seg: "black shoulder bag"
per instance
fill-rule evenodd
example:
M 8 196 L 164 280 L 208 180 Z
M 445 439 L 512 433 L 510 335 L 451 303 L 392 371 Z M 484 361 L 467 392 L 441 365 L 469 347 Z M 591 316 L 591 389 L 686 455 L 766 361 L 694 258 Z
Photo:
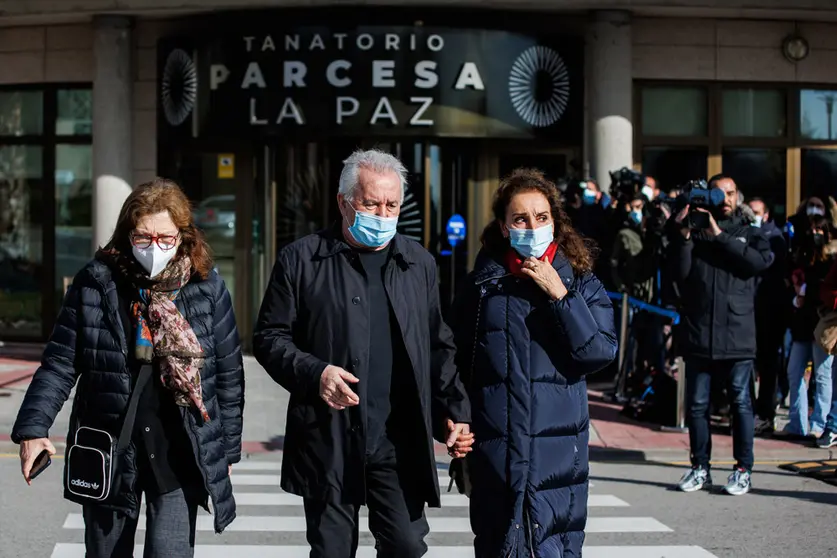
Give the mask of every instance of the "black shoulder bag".
M 124 453 L 131 441 L 139 399 L 152 373 L 153 367 L 149 364 L 141 366 L 136 383 L 132 391 L 127 410 L 118 440 L 114 439 L 107 431 L 86 426 L 78 427 L 70 443 L 66 457 L 65 488 L 79 503 L 96 504 L 106 503 L 116 497 L 119 487 L 114 485 L 118 475 L 117 469 Z
M 468 468 L 467 458 L 454 458 L 449 465 L 449 474 L 451 478 L 447 491 L 450 492 L 454 483 L 455 483 L 459 493 L 470 497 L 471 493 L 471 487 L 470 476 Z M 487 291 L 486 286 L 480 286 L 479 298 L 477 303 L 476 320 L 474 331 L 471 362 L 467 382 L 467 390 L 469 394 L 473 385 L 476 349 L 478 339 L 481 311 L 482 300 Z

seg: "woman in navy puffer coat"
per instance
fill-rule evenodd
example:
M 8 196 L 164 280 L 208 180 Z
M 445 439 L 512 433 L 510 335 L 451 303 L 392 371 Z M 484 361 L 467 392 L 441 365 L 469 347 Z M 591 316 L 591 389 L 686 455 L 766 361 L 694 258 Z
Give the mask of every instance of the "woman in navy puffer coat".
M 538 171 L 519 169 L 503 181 L 492 206 L 496 219 L 483 234 L 483 247 L 474 269 L 455 302 L 453 317 L 459 361 L 471 397 L 475 445 L 466 459 L 471 483 L 470 511 L 477 558 L 520 557 L 565 558 L 582 556 L 588 492 L 588 432 L 589 420 L 585 376 L 603 368 L 615 358 L 617 347 L 612 306 L 603 287 L 591 272 L 593 260 L 584 240 L 573 230 L 561 207 L 557 188 Z

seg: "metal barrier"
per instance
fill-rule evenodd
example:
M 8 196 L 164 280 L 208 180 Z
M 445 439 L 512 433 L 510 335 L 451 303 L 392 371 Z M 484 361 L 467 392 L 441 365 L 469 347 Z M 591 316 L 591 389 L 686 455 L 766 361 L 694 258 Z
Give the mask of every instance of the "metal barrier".
M 615 385 L 615 400 L 625 399 L 624 395 L 627 381 L 626 356 L 627 351 L 630 308 L 668 318 L 672 320 L 673 325 L 678 325 L 680 321 L 680 316 L 678 312 L 653 305 L 629 296 L 625 293 L 617 293 L 607 292 L 609 299 L 621 302 L 618 365 L 618 376 Z M 679 432 L 687 431 L 685 424 L 685 363 L 681 356 L 675 357 L 677 392 L 675 426 L 661 426 L 661 430 Z
M 618 400 L 624 398 L 627 380 L 627 374 L 625 358 L 627 353 L 629 321 L 630 311 L 629 298 L 627 294 L 623 294 L 621 298 L 621 312 L 618 361 L 617 366 L 618 373 L 615 389 L 615 395 Z

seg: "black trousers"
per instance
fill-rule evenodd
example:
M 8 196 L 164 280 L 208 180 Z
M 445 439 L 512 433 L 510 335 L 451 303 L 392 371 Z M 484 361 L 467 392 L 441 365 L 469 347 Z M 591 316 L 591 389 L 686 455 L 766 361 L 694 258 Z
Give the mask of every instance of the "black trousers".
M 757 323 L 757 344 L 756 369 L 758 373 L 760 382 L 755 407 L 756 414 L 760 419 L 772 421 L 775 417 L 776 401 L 776 396 L 784 363 L 781 352 L 784 339 L 784 329 L 767 323 L 760 327 Z
M 424 501 L 411 490 L 408 478 L 410 465 L 402 463 L 399 467 L 395 446 L 388 440 L 384 438 L 375 452 L 366 459 L 366 499 L 369 512 L 369 529 L 375 537 L 378 558 L 420 558 L 428 551 L 424 539 L 429 532 L 429 526 L 424 515 Z M 305 498 L 304 505 L 307 528 L 307 540 L 311 547 L 310 558 L 355 558 L 358 545 L 359 517 L 360 506 Z

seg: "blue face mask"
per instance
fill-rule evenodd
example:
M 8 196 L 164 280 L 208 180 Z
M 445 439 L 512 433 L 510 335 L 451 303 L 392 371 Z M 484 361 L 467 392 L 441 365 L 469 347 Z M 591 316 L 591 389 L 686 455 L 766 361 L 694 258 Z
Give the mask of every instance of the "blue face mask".
M 643 215 L 642 211 L 636 210 L 630 212 L 630 217 L 633 222 L 637 224 L 641 224 L 642 223 Z
M 596 203 L 596 193 L 588 189 L 584 189 L 582 197 L 582 200 L 585 205 L 592 205 Z
M 755 216 L 755 220 L 751 225 L 754 227 L 760 228 L 762 226 L 763 222 L 763 216 Z
M 372 248 L 378 248 L 385 245 L 392 240 L 397 231 L 398 217 L 385 218 L 355 210 L 355 216 L 353 224 L 348 229 L 354 239 L 359 243 L 364 246 Z
M 525 258 L 532 257 L 539 258 L 543 256 L 547 249 L 554 239 L 554 229 L 552 223 L 535 229 L 509 229 L 509 236 L 511 247 L 516 250 L 519 254 Z

